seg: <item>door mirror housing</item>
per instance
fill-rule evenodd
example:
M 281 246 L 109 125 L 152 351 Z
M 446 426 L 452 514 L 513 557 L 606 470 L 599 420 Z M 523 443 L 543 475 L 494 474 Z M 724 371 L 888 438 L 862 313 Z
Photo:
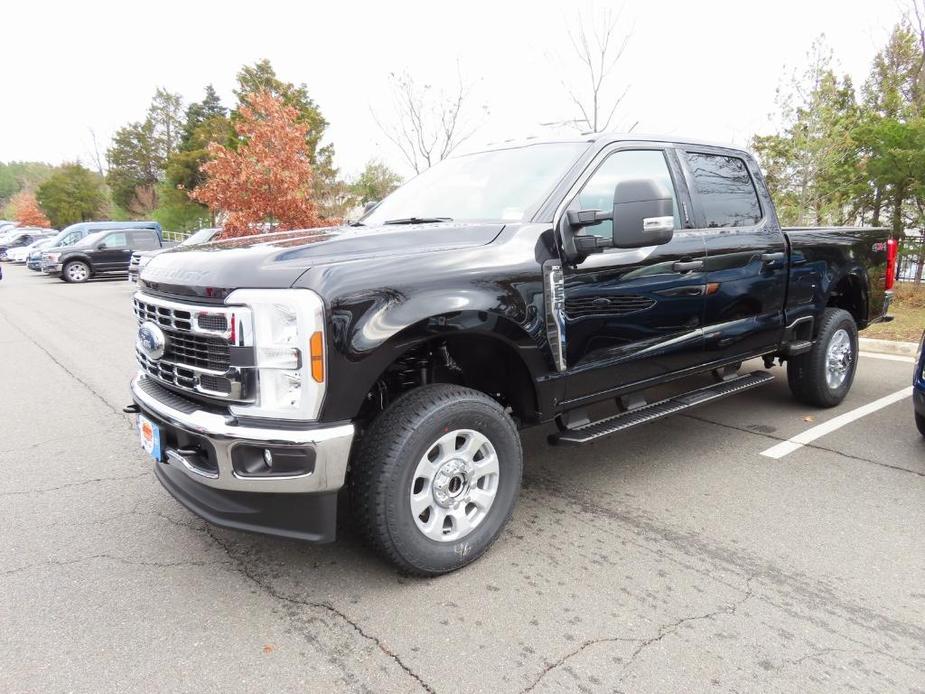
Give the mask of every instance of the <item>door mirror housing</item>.
M 673 237 L 674 227 L 674 205 L 671 193 L 656 179 L 633 179 L 619 182 L 614 190 L 612 210 L 570 210 L 561 218 L 559 230 L 564 253 L 569 262 L 580 263 L 591 254 L 601 252 L 608 248 L 621 248 L 630 249 L 669 243 Z M 607 220 L 612 221 L 613 234 L 610 238 L 591 235 L 581 235 L 577 233 L 581 228 L 597 225 Z
M 613 245 L 618 248 L 637 248 L 665 244 L 672 240 L 674 229 L 674 203 L 670 192 L 659 182 L 653 179 L 622 180 L 615 188 L 613 210 Z
M 103 250 L 107 248 L 107 246 L 105 242 L 100 242 L 96 247 L 97 250 Z

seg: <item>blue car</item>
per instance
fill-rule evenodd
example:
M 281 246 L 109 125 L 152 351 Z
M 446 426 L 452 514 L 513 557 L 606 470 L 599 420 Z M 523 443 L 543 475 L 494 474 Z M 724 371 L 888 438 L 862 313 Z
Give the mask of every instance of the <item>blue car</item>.
M 921 434 L 925 437 L 925 333 L 923 333 L 923 337 L 920 349 L 919 358 L 914 372 L 913 383 L 913 396 L 916 424 Z
M 46 239 L 46 240 L 33 244 L 29 253 L 26 258 L 26 265 L 30 270 L 37 271 L 41 271 L 41 258 L 43 249 L 50 247 L 55 239 Z

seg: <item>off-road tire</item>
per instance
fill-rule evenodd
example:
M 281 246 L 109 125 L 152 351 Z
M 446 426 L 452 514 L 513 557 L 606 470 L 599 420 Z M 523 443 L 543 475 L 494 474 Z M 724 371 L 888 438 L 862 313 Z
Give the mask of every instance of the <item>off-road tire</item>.
M 833 407 L 841 403 L 849 391 L 855 376 L 858 360 L 858 330 L 853 316 L 845 310 L 836 308 L 826 308 L 819 322 L 819 328 L 813 346 L 810 351 L 789 359 L 787 363 L 788 384 L 794 397 L 803 403 L 826 408 Z M 831 387 L 827 381 L 827 355 L 830 344 L 840 329 L 848 333 L 851 352 L 851 362 L 849 370 L 843 382 L 835 388 Z
M 479 391 L 452 384 L 434 384 L 415 389 L 400 397 L 381 414 L 363 435 L 350 470 L 349 483 L 351 514 L 362 536 L 381 555 L 407 573 L 423 576 L 435 576 L 456 570 L 476 560 L 495 542 L 512 515 L 520 489 L 522 474 L 522 452 L 519 434 L 512 419 L 497 402 Z M 456 429 L 474 430 L 489 438 L 499 461 L 498 485 L 493 502 L 480 524 L 459 541 L 441 542 L 428 537 L 417 527 L 409 501 L 415 467 L 440 436 Z

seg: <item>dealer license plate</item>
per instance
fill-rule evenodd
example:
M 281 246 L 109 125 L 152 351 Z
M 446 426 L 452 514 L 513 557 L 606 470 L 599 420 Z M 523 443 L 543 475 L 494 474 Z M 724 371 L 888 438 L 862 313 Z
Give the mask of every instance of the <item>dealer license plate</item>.
M 142 448 L 156 461 L 162 462 L 161 443 L 161 434 L 158 425 L 153 422 L 145 416 L 139 414 L 137 420 L 138 429 Z

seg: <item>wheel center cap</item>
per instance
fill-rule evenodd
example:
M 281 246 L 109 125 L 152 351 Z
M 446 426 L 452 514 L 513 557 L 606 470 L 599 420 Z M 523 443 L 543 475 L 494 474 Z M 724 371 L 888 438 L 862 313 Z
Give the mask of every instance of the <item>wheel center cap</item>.
M 443 464 L 434 476 L 432 486 L 434 499 L 440 505 L 447 508 L 453 507 L 468 492 L 469 484 L 469 468 L 463 460 L 454 459 Z

